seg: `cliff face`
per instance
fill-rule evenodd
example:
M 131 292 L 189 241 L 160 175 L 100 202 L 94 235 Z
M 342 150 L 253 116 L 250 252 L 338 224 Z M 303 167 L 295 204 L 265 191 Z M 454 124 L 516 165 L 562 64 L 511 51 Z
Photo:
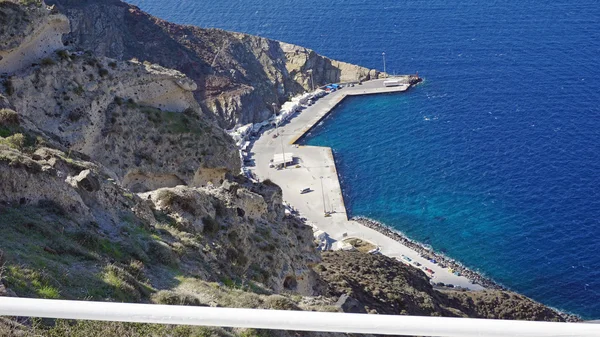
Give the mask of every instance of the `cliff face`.
M 58 141 L 67 148 L 87 155 L 91 159 L 112 170 L 116 179 L 135 192 L 147 191 L 161 187 L 171 187 L 181 184 L 200 186 L 210 181 L 219 181 L 227 171 L 239 172 L 239 157 L 228 136 L 218 127 L 203 117 L 191 92 L 196 85 L 181 73 L 154 65 L 131 62 L 120 62 L 90 55 L 76 55 L 63 51 L 44 59 L 42 66 L 30 68 L 8 79 L 11 87 L 10 100 L 15 109 L 19 111 L 30 128 L 37 130 Z
M 6 1 L 0 3 L 0 72 L 13 72 L 23 68 L 40 59 L 53 53 L 53 51 L 62 46 L 62 35 L 69 32 L 69 21 L 64 15 L 56 13 L 49 14 L 45 6 L 38 4 L 31 5 L 27 10 L 16 3 Z
M 112 176 L 132 191 L 139 192 L 182 184 L 201 186 L 209 182 L 220 182 L 227 172 L 239 172 L 239 156 L 230 138 L 212 120 L 205 117 L 193 93 L 197 88 L 196 83 L 181 72 L 145 62 L 115 60 L 88 53 L 73 53 L 63 48 L 59 32 L 68 32 L 68 19 L 62 14 L 53 13 L 45 5 L 24 7 L 10 2 L 0 2 L 0 17 L 8 18 L 2 32 L 4 38 L 1 50 L 0 72 L 5 74 L 2 80 L 5 106 L 15 108 L 20 114 L 24 126 L 56 141 L 67 149 L 87 155 L 90 159 L 102 164 L 112 172 Z M 17 33 L 29 31 L 29 36 Z M 51 36 L 50 42 L 43 40 Z
M 194 94 L 206 112 L 217 116 L 222 127 L 230 127 L 238 123 L 260 122 L 272 114 L 272 103 L 281 104 L 288 98 L 311 88 L 310 75 L 311 71 L 315 86 L 333 82 L 366 80 L 380 76 L 377 71 L 329 59 L 308 49 L 251 35 L 173 24 L 148 15 L 135 7 L 116 0 L 100 1 L 51 0 L 47 3 L 55 4 L 70 18 L 72 33 L 65 38 L 67 44 L 105 56 L 121 60 L 137 58 L 181 71 L 198 84 Z

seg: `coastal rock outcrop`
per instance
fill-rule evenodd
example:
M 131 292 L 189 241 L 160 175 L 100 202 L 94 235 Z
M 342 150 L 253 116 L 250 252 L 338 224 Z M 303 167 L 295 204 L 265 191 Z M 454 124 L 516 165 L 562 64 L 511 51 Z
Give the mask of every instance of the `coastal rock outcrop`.
M 135 7 L 116 0 L 98 1 L 48 0 L 48 4 L 54 4 L 70 18 L 72 32 L 65 37 L 66 43 L 70 46 L 120 60 L 135 58 L 179 70 L 198 84 L 194 94 L 207 114 L 217 117 L 221 126 L 229 128 L 235 125 L 263 121 L 273 113 L 272 103 L 279 105 L 289 98 L 311 88 L 311 72 L 315 86 L 342 81 L 356 81 L 376 78 L 381 74 L 377 71 L 329 59 L 305 48 L 251 35 L 220 30 L 173 24 L 151 16 Z
M 89 54 L 78 55 L 65 51 L 51 55 L 45 65 L 29 68 L 5 80 L 11 87 L 9 98 L 13 106 L 22 113 L 24 124 L 55 139 L 68 149 L 82 153 L 113 171 L 114 177 L 136 192 L 181 184 L 202 185 L 210 181 L 219 182 L 227 171 L 239 172 L 239 157 L 231 141 L 225 133 L 213 123 L 202 118 L 199 106 L 190 90 L 196 84 L 178 71 L 166 69 L 156 65 L 131 61 L 121 62 L 104 58 L 97 58 Z
M 461 291 L 437 290 L 433 288 L 425 274 L 416 268 L 409 267 L 389 257 L 357 252 L 326 252 L 322 254 L 323 262 L 314 268 L 327 283 L 329 295 L 339 297 L 343 295 L 346 297 L 343 307 L 346 311 L 353 312 L 431 316 L 462 317 L 497 319 L 557 321 L 566 320 L 559 313 L 522 295 L 505 291 Z
M 0 1 L 0 73 L 12 73 L 39 61 L 44 58 L 49 56 L 56 50 L 63 47 L 62 35 L 69 32 L 69 21 L 63 14 L 55 13 L 40 2 L 34 2 L 26 8 L 13 1 Z
M 88 53 L 58 49 L 62 44 L 60 36 L 69 29 L 51 30 L 59 36 L 50 46 L 31 39 L 49 30 L 57 22 L 68 25 L 67 18 L 48 9 L 44 4 L 23 6 L 10 2 L 2 2 L 0 7 L 6 22 L 2 34 L 15 37 L 3 42 L 11 54 L 32 48 L 44 48 L 45 57 L 35 64 L 21 64 L 19 69 L 12 67 L 1 80 L 3 94 L 9 101 L 11 107 L 20 112 L 24 127 L 50 137 L 70 151 L 76 151 L 112 170 L 112 176 L 136 192 L 185 184 L 200 186 L 212 182 L 220 183 L 227 172 L 238 172 L 240 166 L 238 153 L 229 137 L 212 121 L 203 115 L 193 93 L 198 84 L 180 72 L 147 62 L 113 60 Z M 18 30 L 29 34 L 17 34 Z
M 285 55 L 286 61 L 286 69 L 292 81 L 299 84 L 301 88 L 306 90 L 311 88 L 312 83 L 319 84 L 345 82 L 356 82 L 369 79 L 378 78 L 381 73 L 374 69 L 369 69 L 356 65 L 344 62 L 329 59 L 318 54 L 313 50 L 296 45 L 280 42 L 281 48 Z

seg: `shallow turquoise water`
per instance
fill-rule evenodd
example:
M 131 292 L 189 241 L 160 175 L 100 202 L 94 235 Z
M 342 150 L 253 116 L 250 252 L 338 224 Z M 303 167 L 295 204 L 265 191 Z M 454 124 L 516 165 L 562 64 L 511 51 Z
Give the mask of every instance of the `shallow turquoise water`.
M 325 55 L 366 66 L 382 68 L 381 51 L 386 51 L 388 72 L 409 73 L 417 71 L 427 80 L 406 94 L 352 98 L 344 102 L 307 143 L 333 147 L 339 167 L 346 203 L 352 215 L 363 215 L 378 219 L 486 274 L 502 284 L 542 302 L 590 318 L 600 318 L 600 222 L 600 176 L 600 61 L 600 6 L 596 0 L 539 2 L 533 1 L 461 1 L 351 0 L 339 2 L 275 0 L 256 1 L 224 0 L 217 2 L 188 0 L 166 3 L 155 0 L 132 0 L 142 8 L 167 20 L 253 33 L 310 47 Z

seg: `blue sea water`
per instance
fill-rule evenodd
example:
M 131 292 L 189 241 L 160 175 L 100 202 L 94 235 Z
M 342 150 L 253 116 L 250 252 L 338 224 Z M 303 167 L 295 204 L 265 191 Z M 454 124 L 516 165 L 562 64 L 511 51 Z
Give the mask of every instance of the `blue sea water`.
M 147 11 L 169 21 L 246 32 L 306 46 L 333 58 L 382 69 L 381 53 L 386 52 L 388 73 L 419 73 L 426 81 L 405 94 L 349 98 L 343 102 L 329 118 L 305 141 L 309 144 L 333 147 L 350 215 L 361 215 L 380 220 L 481 272 L 504 285 L 544 303 L 589 318 L 600 319 L 600 57 L 600 3 L 596 0 L 564 1 L 460 1 L 353 0 L 328 2 L 279 0 L 247 1 L 238 0 L 196 1 L 129 0 Z

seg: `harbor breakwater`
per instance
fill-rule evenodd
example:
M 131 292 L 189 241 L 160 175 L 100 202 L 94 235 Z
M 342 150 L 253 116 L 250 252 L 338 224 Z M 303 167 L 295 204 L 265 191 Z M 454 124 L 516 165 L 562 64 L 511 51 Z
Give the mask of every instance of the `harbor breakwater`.
M 478 284 L 488 289 L 502 290 L 506 290 L 506 288 L 490 279 L 466 267 L 459 262 L 444 255 L 436 252 L 431 248 L 409 238 L 398 231 L 378 221 L 365 217 L 358 216 L 350 218 L 364 226 L 377 231 L 399 242 L 415 251 L 428 260 L 434 260 L 441 266 L 451 268 L 474 283 Z
M 438 265 L 451 268 L 474 283 L 481 285 L 487 289 L 500 290 L 508 290 L 507 288 L 484 276 L 479 273 L 468 268 L 459 262 L 440 253 L 433 251 L 433 249 L 409 238 L 402 233 L 378 221 L 366 217 L 356 216 L 350 219 L 364 226 L 377 231 L 390 238 L 399 242 L 417 252 L 423 257 L 429 260 L 435 260 Z M 568 322 L 582 322 L 581 317 L 552 308 Z

